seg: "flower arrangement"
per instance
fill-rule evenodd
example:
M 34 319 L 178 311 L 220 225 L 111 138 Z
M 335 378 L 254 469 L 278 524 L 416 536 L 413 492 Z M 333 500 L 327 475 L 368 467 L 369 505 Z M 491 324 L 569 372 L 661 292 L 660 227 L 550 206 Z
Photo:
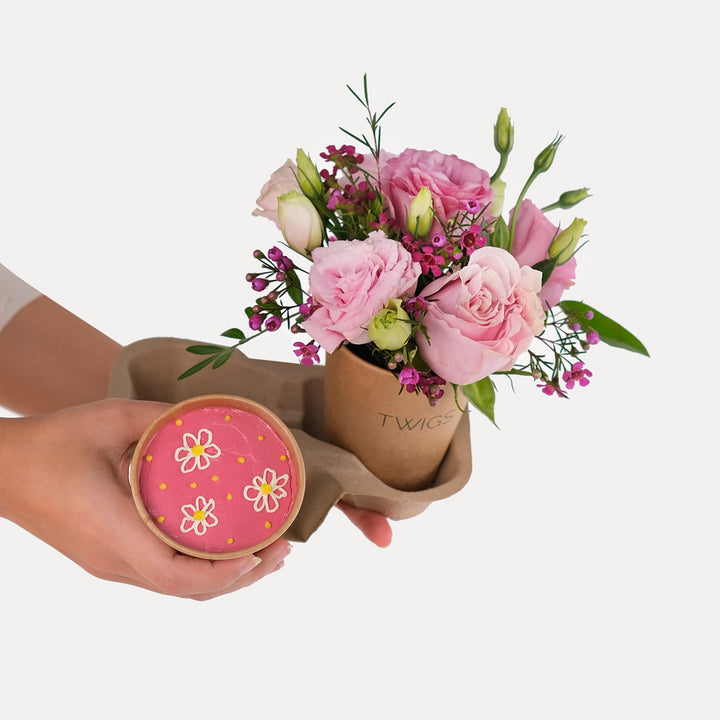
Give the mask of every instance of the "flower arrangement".
M 381 121 L 394 102 L 378 114 L 371 109 L 366 76 L 361 94 L 347 86 L 366 111 L 369 135 L 341 130 L 357 144 L 330 145 L 318 155 L 324 164 L 320 170 L 302 149 L 275 172 L 262 189 L 253 214 L 273 221 L 281 232 L 285 246 L 253 251 L 260 268 L 247 274 L 247 280 L 260 297 L 245 310 L 252 335 L 233 327 L 222 335 L 236 341 L 233 346 L 195 345 L 186 349 L 204 358 L 180 376 L 185 377 L 207 366 L 220 367 L 235 348 L 264 333 L 287 327 L 296 339 L 293 352 L 306 366 L 320 362 L 320 348 L 331 354 L 344 343 L 365 360 L 395 373 L 399 391 L 423 394 L 433 406 L 445 392 L 461 390 L 470 402 L 494 422 L 495 377 L 528 377 L 546 394 L 565 398 L 577 386 L 586 386 L 592 374 L 582 358 L 598 342 L 648 355 L 642 343 L 623 327 L 583 302 L 563 298 L 575 279 L 576 259 L 587 221 L 575 217 L 565 228 L 556 226 L 546 215 L 551 210 L 572 208 L 589 196 L 587 187 L 564 192 L 551 204 L 540 208 L 527 196 L 535 179 L 550 169 L 563 137 L 558 136 L 540 151 L 507 219 L 502 215 L 506 188 L 502 176 L 514 143 L 514 128 L 504 107 L 494 126 L 494 146 L 500 161 L 492 174 L 468 161 L 435 151 L 407 149 L 396 155 L 381 149 Z

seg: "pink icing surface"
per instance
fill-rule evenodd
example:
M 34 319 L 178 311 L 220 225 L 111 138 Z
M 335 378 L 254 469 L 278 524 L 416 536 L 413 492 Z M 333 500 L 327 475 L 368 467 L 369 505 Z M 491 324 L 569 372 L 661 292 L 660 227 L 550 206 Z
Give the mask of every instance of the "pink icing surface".
M 206 407 L 192 410 L 168 421 L 150 441 L 142 457 L 139 476 L 139 491 L 146 509 L 161 532 L 189 549 L 211 553 L 231 553 L 261 543 L 278 531 L 292 510 L 297 493 L 296 469 L 289 449 L 268 423 L 250 412 L 230 407 Z

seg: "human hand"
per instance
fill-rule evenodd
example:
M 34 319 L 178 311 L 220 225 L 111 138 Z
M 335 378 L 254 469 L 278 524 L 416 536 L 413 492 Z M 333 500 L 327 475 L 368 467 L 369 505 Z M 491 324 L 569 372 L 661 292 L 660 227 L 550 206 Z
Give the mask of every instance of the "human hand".
M 282 539 L 248 557 L 213 561 L 186 556 L 176 552 L 147 529 L 136 510 L 127 478 L 131 448 L 144 431 L 168 406 L 159 403 L 119 400 L 105 400 L 95 403 L 73 407 L 52 414 L 0 420 L 0 514 L 54 547 L 96 577 L 134 585 L 165 594 L 205 600 L 248 586 L 281 567 L 291 545 Z
M 370 541 L 380 547 L 388 547 L 392 540 L 392 531 L 388 519 L 380 513 L 357 508 L 347 503 L 340 501 L 337 506 L 348 518 Z

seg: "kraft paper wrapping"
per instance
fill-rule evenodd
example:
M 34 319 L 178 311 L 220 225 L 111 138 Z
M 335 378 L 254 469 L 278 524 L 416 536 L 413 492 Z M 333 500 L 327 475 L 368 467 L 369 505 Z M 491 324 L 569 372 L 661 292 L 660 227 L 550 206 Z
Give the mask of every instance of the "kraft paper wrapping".
M 178 376 L 198 360 L 185 349 L 198 342 L 175 338 L 150 338 L 133 343 L 122 349 L 112 369 L 108 397 L 158 401 L 173 404 L 196 396 L 220 393 L 240 396 L 262 404 L 277 415 L 291 429 L 303 456 L 307 475 L 305 496 L 297 517 L 285 535 L 290 541 L 306 541 L 321 524 L 332 507 L 341 499 L 357 507 L 377 511 L 394 520 L 406 519 L 422 512 L 430 503 L 458 492 L 467 482 L 471 473 L 471 451 L 468 414 L 463 415 L 431 487 L 417 491 L 404 491 L 391 488 L 376 477 L 352 454 L 323 440 L 324 367 L 253 359 L 236 350 L 230 360 L 217 370 L 206 369 L 180 382 Z
M 423 395 L 403 391 L 396 377 L 386 370 L 362 360 L 345 346 L 341 346 L 326 358 L 324 416 L 324 439 L 356 455 L 369 470 L 388 485 L 403 491 L 417 491 L 431 487 L 435 482 L 438 470 L 463 414 L 459 406 L 466 406 L 467 402 L 460 392 L 457 398 L 450 388 L 433 408 Z

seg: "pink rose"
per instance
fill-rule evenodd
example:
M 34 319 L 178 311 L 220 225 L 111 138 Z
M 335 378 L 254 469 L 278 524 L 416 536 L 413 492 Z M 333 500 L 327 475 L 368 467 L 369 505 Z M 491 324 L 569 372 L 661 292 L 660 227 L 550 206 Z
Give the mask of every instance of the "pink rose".
M 301 189 L 296 179 L 297 167 L 289 158 L 283 165 L 272 173 L 270 178 L 264 185 L 255 203 L 259 206 L 252 212 L 252 216 L 262 216 L 272 221 L 280 229 L 277 210 L 279 196 L 294 190 L 301 193 Z
M 492 203 L 493 197 L 489 174 L 476 166 L 453 155 L 447 155 L 437 152 L 407 149 L 397 156 L 388 156 L 380 166 L 380 177 L 382 190 L 389 202 L 392 214 L 403 230 L 407 230 L 407 212 L 412 200 L 423 187 L 428 187 L 433 197 L 434 209 L 438 217 L 444 222 L 453 217 L 459 211 L 465 211 L 467 202 L 474 199 L 481 208 Z M 439 230 L 437 220 L 431 232 Z
M 521 205 L 514 233 L 512 253 L 520 265 L 532 266 L 543 260 L 549 259 L 548 248 L 559 229 L 529 200 L 524 200 Z M 567 262 L 555 268 L 539 294 L 545 308 L 552 307 L 558 303 L 564 291 L 574 284 L 576 264 L 576 258 L 572 258 Z M 512 222 L 513 209 L 510 214 L 510 222 Z
M 332 353 L 344 339 L 356 345 L 369 342 L 367 330 L 372 319 L 390 299 L 410 297 L 414 292 L 420 272 L 420 267 L 400 243 L 390 239 L 381 231 L 373 231 L 366 240 L 335 241 L 326 246 L 316 248 L 312 253 L 313 262 L 309 274 L 309 290 L 317 309 L 301 325 L 328 352 Z
M 521 267 L 507 251 L 492 247 L 484 247 L 474 251 L 467 266 L 451 274 L 440 277 L 426 286 L 420 294 L 429 302 L 424 321 L 430 342 L 419 331 L 415 336 L 421 355 L 434 372 L 450 382 L 462 385 L 473 383 L 501 370 L 510 369 L 519 355 L 528 348 L 532 340 L 544 328 L 544 314 L 538 295 L 541 282 L 541 273 L 526 266 Z

